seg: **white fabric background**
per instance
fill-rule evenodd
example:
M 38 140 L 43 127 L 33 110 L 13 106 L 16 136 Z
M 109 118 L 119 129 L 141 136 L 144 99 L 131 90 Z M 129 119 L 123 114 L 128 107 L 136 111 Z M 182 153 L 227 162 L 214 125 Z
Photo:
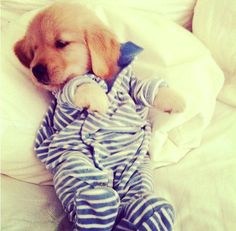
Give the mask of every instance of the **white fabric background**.
M 187 156 L 177 164 L 173 164 L 167 167 L 155 169 L 155 191 L 160 195 L 168 199 L 175 206 L 177 218 L 174 231 L 183 231 L 187 230 L 196 231 L 202 230 L 213 231 L 229 231 L 236 230 L 235 216 L 236 212 L 236 171 L 236 144 L 235 140 L 236 130 L 236 112 L 234 108 L 218 102 L 215 110 L 213 119 L 204 132 L 203 139 L 199 147 L 189 152 Z M 53 189 L 51 186 L 40 186 L 23 182 L 2 175 L 1 182 L 1 208 L 2 214 L 1 229 L 8 231 L 37 231 L 41 230 L 48 231 L 55 230 L 63 214 Z M 15 107 L 20 110 L 24 102 L 34 100 L 38 103 L 31 106 L 42 112 L 32 110 L 29 117 L 26 109 L 20 116 L 28 118 L 28 123 L 22 121 L 3 113 L 1 107 L 1 118 L 7 118 L 9 123 L 5 124 L 12 132 L 7 134 L 3 129 L 2 122 L 0 129 L 5 139 L 15 141 L 11 138 L 16 134 L 18 143 L 11 149 L 12 155 L 7 156 L 8 160 L 12 165 L 8 165 L 13 176 L 19 177 L 23 180 L 38 183 L 47 181 L 50 177 L 42 168 L 38 170 L 38 162 L 31 163 L 32 153 L 28 152 L 29 146 L 23 145 L 33 139 L 32 128 L 35 128 L 37 121 L 42 118 L 45 107 L 45 98 L 39 99 L 26 90 L 19 93 L 10 85 L 4 85 L 9 90 L 9 95 L 16 96 L 20 99 L 13 104 L 11 102 L 4 110 L 8 111 L 9 107 Z M 169 1 L 158 0 L 154 3 L 159 4 L 157 8 L 170 18 L 186 20 L 188 26 L 192 24 L 184 15 L 191 15 L 195 1 L 187 0 L 179 0 Z M 2 1 L 2 18 L 7 22 L 21 15 L 23 11 L 37 8 L 42 2 L 19 0 L 17 1 Z M 25 73 L 16 61 L 12 61 L 13 56 L 3 56 L 8 63 L 1 72 L 1 77 L 9 78 L 8 82 L 12 83 L 19 77 L 18 91 L 22 82 L 28 88 L 33 90 L 33 86 L 25 77 Z M 137 3 L 148 7 L 147 1 L 135 1 L 135 6 L 137 10 Z M 23 127 L 28 126 L 31 131 L 23 133 L 19 126 Z M 120 1 L 120 4 L 132 5 L 134 1 Z M 22 162 L 14 161 L 14 157 L 19 157 Z M 16 152 L 18 146 L 23 151 L 20 153 Z M 163 128 L 170 126 L 167 122 Z M 2 26 L 7 25 L 3 22 Z M 153 7 L 149 7 L 148 11 Z

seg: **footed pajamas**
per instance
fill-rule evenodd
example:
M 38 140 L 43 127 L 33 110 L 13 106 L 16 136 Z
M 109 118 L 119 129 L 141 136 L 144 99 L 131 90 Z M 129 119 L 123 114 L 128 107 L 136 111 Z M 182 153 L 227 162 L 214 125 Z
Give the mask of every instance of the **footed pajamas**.
M 68 82 L 63 89 L 57 92 L 38 132 L 35 145 L 36 155 L 54 175 L 54 187 L 66 213 L 74 226 L 74 230 L 84 231 L 137 230 L 143 230 L 155 231 L 172 229 L 174 217 L 174 212 L 172 206 L 162 198 L 156 197 L 153 191 L 152 173 L 149 161 L 148 150 L 151 132 L 151 125 L 146 119 L 148 109 L 152 104 L 159 87 L 165 85 L 164 81 L 159 79 L 139 80 L 134 77 L 131 66 L 132 54 L 139 48 L 129 42 L 121 46 L 121 57 L 118 64 L 123 68 L 110 86 L 104 81 L 92 74 L 76 77 Z M 106 93 L 110 103 L 107 113 L 103 115 L 99 113 L 90 113 L 85 109 L 76 107 L 73 103 L 73 99 L 76 88 L 83 83 L 95 82 L 101 86 Z

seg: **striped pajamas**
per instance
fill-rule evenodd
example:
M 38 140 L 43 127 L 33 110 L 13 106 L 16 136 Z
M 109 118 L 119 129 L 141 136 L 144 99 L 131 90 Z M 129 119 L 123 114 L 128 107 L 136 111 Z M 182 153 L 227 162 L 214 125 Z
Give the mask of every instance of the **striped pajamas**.
M 110 89 L 104 81 L 91 74 L 74 78 L 68 82 L 62 90 L 57 92 L 38 132 L 35 145 L 36 155 L 54 175 L 54 184 L 56 192 L 65 210 L 74 226 L 74 230 L 105 231 L 113 230 L 117 231 L 122 230 L 172 230 L 174 215 L 172 206 L 162 198 L 156 197 L 153 191 L 152 173 L 149 161 L 148 148 L 151 132 L 150 123 L 146 120 L 147 110 L 152 104 L 158 88 L 166 83 L 159 79 L 155 79 L 143 81 L 137 79 L 133 76 L 131 65 L 127 65 L 119 73 Z M 85 82 L 96 82 L 106 91 L 110 104 L 108 111 L 104 116 L 98 113 L 89 113 L 84 109 L 76 107 L 73 103 L 73 95 L 77 87 Z

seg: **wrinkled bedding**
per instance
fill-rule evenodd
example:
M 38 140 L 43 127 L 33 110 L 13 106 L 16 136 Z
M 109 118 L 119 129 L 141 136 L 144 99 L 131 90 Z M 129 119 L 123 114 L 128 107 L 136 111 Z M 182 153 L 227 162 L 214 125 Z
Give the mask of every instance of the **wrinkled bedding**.
M 235 140 L 236 132 L 236 108 L 217 101 L 213 117 L 208 125 L 208 119 L 204 125 L 208 127 L 201 135 L 201 140 L 190 147 L 188 144 L 189 140 L 183 139 L 186 143 L 181 150 L 180 145 L 184 144 L 173 140 L 172 147 L 169 142 L 162 150 L 163 155 L 168 152 L 175 153 L 179 152 L 177 156 L 166 156 L 174 161 L 168 162 L 168 166 L 162 167 L 167 164 L 165 157 L 161 156 L 158 164 L 154 163 L 155 171 L 155 190 L 157 194 L 164 197 L 172 203 L 176 210 L 176 221 L 174 231 L 236 231 L 236 144 Z M 29 161 L 29 157 L 33 153 L 27 152 L 30 147 L 25 147 L 24 144 L 34 137 L 34 129 L 43 114 L 45 106 L 45 97 L 38 101 L 38 109 L 43 109 L 41 114 L 26 114 L 19 114 L 16 121 L 11 120 L 7 113 L 1 115 L 7 117 L 9 124 L 3 124 L 2 128 L 8 128 L 8 133 L 2 131 L 4 139 L 17 134 L 20 142 L 9 150 L 8 161 L 11 165 L 1 167 L 5 171 L 1 177 L 1 229 L 7 231 L 48 231 L 57 230 L 58 226 L 65 215 L 55 194 L 53 187 L 49 185 L 51 179 L 43 169 L 38 167 L 38 162 Z M 159 10 L 163 15 L 186 27 L 192 27 L 189 19 L 192 15 L 195 2 L 191 0 L 177 1 L 169 0 L 162 4 L 157 4 L 155 9 L 149 4 L 138 3 L 134 8 L 131 0 L 127 1 L 120 0 L 119 6 L 129 5 L 138 14 L 140 9 L 152 12 Z M 37 2 L 30 0 L 17 0 L 13 1 L 1 1 L 2 17 L 1 28 L 8 27 L 9 22 L 16 19 L 23 13 L 43 6 L 51 0 Z M 177 68 L 174 61 L 170 60 L 172 56 L 165 53 L 163 48 L 164 59 L 159 59 L 166 62 L 171 75 L 179 73 L 185 67 Z M 18 100 L 15 104 L 7 104 L 18 108 L 22 99 L 37 100 L 38 96 L 22 91 Z M 196 60 L 189 70 L 195 73 L 199 66 L 208 66 L 208 62 Z M 153 152 L 158 153 L 163 133 L 157 133 L 158 139 L 154 146 Z M 12 99 L 18 95 L 12 86 L 8 85 Z M 184 130 L 176 130 L 180 133 L 168 133 L 174 137 L 178 137 Z M 20 81 L 29 89 L 33 86 L 25 80 Z M 19 73 L 23 76 L 23 71 L 17 66 L 13 73 Z M 27 118 L 29 124 L 21 123 L 20 116 Z M 27 126 L 29 132 L 22 133 L 21 127 Z M 21 162 L 15 160 L 17 150 L 21 150 L 18 156 Z M 10 76 L 7 83 L 12 83 L 14 76 Z M 1 74 L 7 74 L 10 68 L 5 69 Z M 216 88 L 220 87 L 221 82 L 220 77 Z M 165 131 L 168 120 L 165 124 L 161 128 Z M 208 56 L 200 52 L 199 57 Z M 159 119 L 156 124 L 158 132 L 159 126 Z M 105 1 L 97 0 L 98 4 Z M 8 172 L 11 177 L 4 175 Z M 103 17 L 103 12 L 98 10 Z M 120 28 L 122 32 L 128 32 Z M 22 85 L 16 84 L 17 88 Z M 29 106 L 33 108 L 34 104 Z
M 235 122 L 236 114 L 236 109 L 218 102 L 216 108 L 215 113 L 210 125 L 207 129 L 200 147 L 189 152 L 183 160 L 176 164 L 161 168 L 155 169 L 155 189 L 156 193 L 165 197 L 175 206 L 176 212 L 176 218 L 175 231 L 183 231 L 187 230 L 196 231 L 202 230 L 213 231 L 234 231 L 236 227 L 235 213 L 236 215 L 236 187 L 234 182 L 236 182 L 236 143 L 233 138 L 236 134 L 236 126 Z M 40 230 L 49 231 L 55 230 L 63 216 L 61 207 L 56 197 L 52 186 L 41 186 L 22 182 L 6 176 L 2 176 L 2 230 L 13 231 L 31 230 L 36 231 Z

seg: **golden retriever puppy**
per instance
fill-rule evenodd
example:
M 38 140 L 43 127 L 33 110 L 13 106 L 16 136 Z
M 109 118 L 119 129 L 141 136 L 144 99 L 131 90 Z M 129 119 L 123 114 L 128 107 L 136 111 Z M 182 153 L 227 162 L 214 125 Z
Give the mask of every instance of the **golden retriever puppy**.
M 29 25 L 24 38 L 16 43 L 14 49 L 16 55 L 22 64 L 31 70 L 31 78 L 35 85 L 50 91 L 56 90 L 64 85 L 67 81 L 76 76 L 82 75 L 88 72 L 92 72 L 97 76 L 108 81 L 118 73 L 119 69 L 117 64 L 120 54 L 120 44 L 117 40 L 116 36 L 87 8 L 78 4 L 73 4 L 55 3 L 38 13 L 33 19 Z M 105 112 L 108 106 L 107 98 L 104 92 L 97 86 L 84 86 L 78 89 L 79 100 L 75 99 L 77 106 L 83 106 L 89 108 L 90 111 L 98 111 Z M 178 95 L 168 88 L 161 88 L 158 92 L 157 100 L 155 100 L 155 106 L 164 111 L 179 112 L 184 109 L 184 102 Z
M 33 72 L 33 82 L 44 88 L 51 90 L 59 87 L 69 79 L 76 75 L 80 75 L 92 70 L 98 76 L 105 79 L 114 75 L 118 69 L 117 66 L 117 61 L 119 57 L 119 52 L 120 46 L 114 34 L 109 31 L 87 8 L 71 4 L 66 4 L 56 3 L 39 13 L 30 24 L 24 38 L 16 43 L 15 48 L 15 53 L 21 62 Z
M 133 230 L 142 230 L 148 227 L 154 231 L 164 228 L 170 231 L 173 224 L 174 214 L 172 206 L 167 202 L 153 193 L 153 183 L 150 177 L 151 173 L 148 154 L 151 125 L 146 119 L 149 105 L 170 112 L 181 112 L 184 108 L 184 102 L 177 94 L 167 87 L 164 80 L 156 79 L 150 79 L 146 81 L 138 79 L 132 74 L 130 62 L 126 62 L 122 66 L 120 61 L 124 56 L 123 44 L 119 43 L 114 34 L 109 30 L 87 9 L 79 5 L 56 3 L 37 14 L 31 22 L 23 39 L 17 42 L 14 47 L 15 53 L 24 66 L 31 70 L 31 78 L 36 85 L 50 91 L 55 91 L 55 99 L 44 119 L 37 134 L 35 145 L 35 152 L 37 156 L 53 174 L 54 186 L 59 199 L 68 215 L 69 220 L 73 223 L 73 230 L 125 230 L 129 227 Z M 87 113 L 93 111 L 104 112 L 104 114 L 96 113 Z M 138 48 L 142 49 L 131 42 L 126 42 Z M 97 81 L 85 81 L 90 78 Z M 95 75 L 85 75 L 91 72 Z M 131 53 L 128 48 L 129 58 Z

